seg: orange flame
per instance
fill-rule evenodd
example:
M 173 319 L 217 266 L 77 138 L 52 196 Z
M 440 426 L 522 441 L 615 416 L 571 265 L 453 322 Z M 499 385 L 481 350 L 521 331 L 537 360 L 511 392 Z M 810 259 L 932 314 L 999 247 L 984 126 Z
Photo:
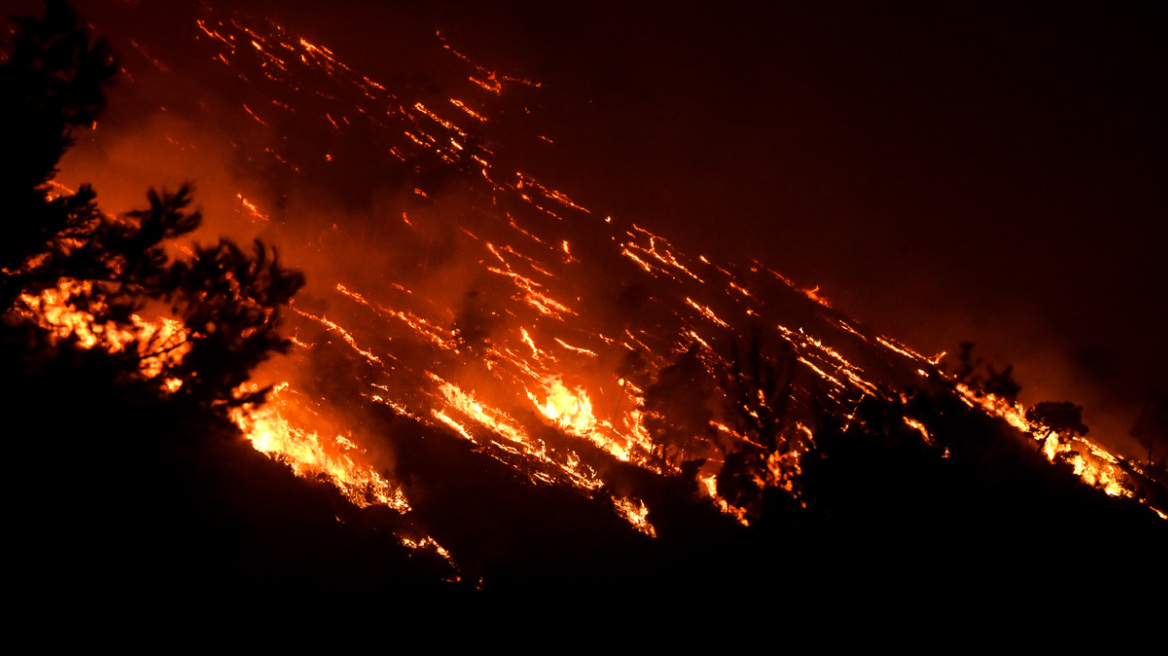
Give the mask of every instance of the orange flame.
M 331 440 L 323 438 L 316 432 L 292 424 L 280 411 L 288 409 L 290 402 L 280 395 L 289 388 L 286 382 L 276 388 L 268 403 L 258 408 L 244 407 L 232 408 L 229 415 L 255 449 L 287 465 L 299 476 L 304 478 L 325 477 L 335 485 L 350 502 L 361 508 L 376 504 L 389 507 L 400 513 L 408 512 L 411 508 L 399 486 L 392 485 L 370 465 L 356 461 L 363 453 L 348 436 L 336 435 Z M 254 391 L 257 387 L 251 384 L 248 391 Z
M 1044 442 L 1042 452 L 1051 463 L 1064 456 L 1072 466 L 1075 472 L 1086 484 L 1102 489 L 1107 495 L 1130 497 L 1134 496 L 1127 474 L 1118 465 L 1118 459 L 1094 442 L 1082 437 L 1075 437 L 1065 440 L 1056 435 L 1050 435 L 1027 419 L 1025 406 L 1020 403 L 1011 403 L 993 394 L 979 392 L 961 383 L 956 386 L 966 403 L 973 407 L 980 407 L 993 415 L 1001 418 L 1018 430 Z

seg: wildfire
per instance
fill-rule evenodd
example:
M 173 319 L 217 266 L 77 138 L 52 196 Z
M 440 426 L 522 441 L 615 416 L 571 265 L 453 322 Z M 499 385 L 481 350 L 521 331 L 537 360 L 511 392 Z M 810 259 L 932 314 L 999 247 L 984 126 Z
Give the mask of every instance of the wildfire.
M 372 363 L 380 365 L 382 362 L 380 358 L 371 352 L 360 347 L 352 335 L 340 325 L 322 316 L 319 317 L 303 311 L 295 310 L 299 315 L 317 322 L 338 335 L 355 351 L 360 354 Z
M 278 386 L 267 403 L 259 408 L 239 407 L 230 409 L 230 417 L 255 449 L 289 466 L 299 477 L 311 479 L 324 476 L 353 504 L 363 508 L 375 504 L 386 506 L 400 513 L 408 512 L 411 508 L 400 487 L 391 484 L 370 465 L 356 462 L 365 453 L 357 447 L 349 436 L 336 435 L 330 439 L 322 438 L 317 432 L 294 425 L 284 415 L 290 408 L 290 402 L 286 397 L 288 385 L 284 383 Z
M 286 383 L 278 386 L 271 404 L 257 408 L 239 407 L 230 409 L 230 416 L 253 446 L 258 450 L 286 464 L 302 477 L 326 476 L 350 501 L 361 507 L 379 503 L 401 512 L 409 511 L 409 506 L 400 489 L 392 486 L 368 465 L 357 465 L 352 456 L 359 451 L 350 438 L 337 434 L 330 445 L 315 432 L 295 426 L 284 417 L 290 402 L 279 396 L 289 388 Z M 145 344 L 157 351 L 139 359 L 139 370 L 148 378 L 160 377 L 167 369 L 179 363 L 190 347 L 186 344 L 187 332 L 180 322 L 164 316 L 151 323 L 132 314 L 133 328 L 121 328 L 113 322 L 97 323 L 93 314 L 78 310 L 71 304 L 71 298 L 91 291 L 91 284 L 64 279 L 54 288 L 45 289 L 39 296 L 24 294 L 21 298 L 27 313 L 61 338 L 75 337 L 83 348 L 102 348 L 116 355 L 131 348 L 139 352 Z M 181 387 L 181 379 L 163 378 L 164 388 L 172 392 Z M 253 392 L 259 388 L 249 383 L 240 391 Z
M 725 375 L 732 365 L 719 351 L 728 340 L 741 338 L 742 319 L 757 324 L 791 353 L 790 364 L 803 377 L 783 401 L 805 409 L 822 403 L 841 415 L 865 397 L 908 400 L 889 388 L 874 361 L 893 361 L 923 375 L 938 362 L 896 342 L 855 327 L 823 309 L 831 306 L 816 287 L 804 289 L 759 264 L 743 275 L 681 252 L 664 238 L 638 226 L 619 228 L 562 192 L 497 158 L 481 131 L 492 126 L 494 102 L 514 85 L 538 85 L 481 67 L 443 41 L 443 47 L 461 61 L 468 88 L 420 101 L 396 97 L 383 85 L 350 69 L 333 50 L 272 29 L 200 19 L 198 38 L 221 51 L 214 60 L 245 79 L 285 83 L 289 97 L 231 107 L 253 127 L 279 125 L 279 117 L 316 105 L 297 106 L 295 95 L 319 96 L 330 103 L 314 115 L 320 130 L 334 136 L 368 120 L 398 140 L 384 151 L 388 163 L 420 171 L 457 164 L 475 184 L 473 208 L 488 218 L 480 223 L 446 224 L 441 212 L 392 212 L 393 228 L 420 241 L 428 230 L 442 230 L 444 255 L 458 261 L 458 282 L 430 284 L 431 268 L 361 293 L 359 284 L 325 284 L 329 312 L 294 309 L 298 325 L 335 335 L 363 358 L 361 375 L 351 375 L 354 398 L 382 404 L 426 427 L 467 440 L 535 484 L 567 484 L 590 498 L 607 503 L 638 532 L 657 537 L 644 500 L 615 494 L 596 460 L 609 458 L 661 476 L 680 473 L 683 463 L 706 460 L 695 481 L 714 506 L 749 527 L 752 503 L 732 504 L 717 491 L 720 460 L 744 447 L 759 450 L 752 479 L 761 488 L 781 488 L 796 496 L 800 459 L 812 445 L 812 430 L 793 418 L 780 430 L 800 446 L 781 450 L 729 417 L 739 412 L 759 423 L 780 404 L 761 389 L 750 391 L 750 404 L 726 410 L 690 429 L 690 446 L 677 447 L 653 427 L 652 384 L 688 350 L 698 354 L 707 374 Z M 264 405 L 231 408 L 230 417 L 254 447 L 308 479 L 328 479 L 352 504 L 411 512 L 411 503 L 361 446 L 363 437 L 333 426 L 309 409 L 329 401 L 283 383 Z M 70 304 L 70 298 L 91 291 L 85 284 L 67 280 L 39 294 L 21 297 L 27 313 L 61 338 L 75 337 L 82 346 L 141 356 L 140 370 L 173 392 L 183 383 L 165 375 L 186 354 L 184 326 L 165 316 L 147 320 L 135 314 L 131 329 L 103 323 Z M 1047 439 L 1046 458 L 1067 461 L 1084 481 L 1114 495 L 1133 495 L 1120 462 L 1091 441 Z M 1022 406 L 957 385 L 964 401 L 1041 440 Z M 765 291 L 777 279 L 817 313 L 808 323 L 781 325 Z M 459 293 L 484 291 L 492 304 L 469 338 L 449 300 Z M 633 293 L 651 283 L 654 297 L 614 320 L 596 290 Z M 409 202 L 429 207 L 443 200 L 442 190 L 423 176 L 403 186 L 414 191 Z M 944 438 L 920 420 L 905 415 L 902 422 L 929 445 Z M 600 273 L 580 275 L 596 251 L 594 241 L 612 245 Z M 263 151 L 278 165 L 299 173 L 292 152 L 277 144 Z M 301 90 L 295 83 L 312 72 L 332 83 L 329 92 Z M 255 222 L 272 223 L 256 204 L 238 192 L 238 208 Z M 402 538 L 409 547 L 431 549 L 454 564 L 448 552 L 430 538 Z M 632 355 L 641 360 L 634 373 L 616 372 Z M 243 75 L 248 58 L 260 66 L 264 75 Z M 295 342 L 304 350 L 317 348 L 305 338 Z M 322 150 L 315 161 L 334 157 Z
M 598 424 L 592 410 L 592 403 L 587 393 L 582 388 L 570 389 L 564 385 L 558 376 L 544 382 L 543 402 L 529 390 L 527 394 L 539 411 L 561 429 L 580 436 L 588 436 Z M 626 452 L 621 459 L 628 460 Z
M 476 423 L 495 435 L 505 438 L 509 445 L 495 445 L 510 453 L 522 454 L 541 467 L 529 477 L 548 482 L 546 471 L 557 470 L 561 477 L 575 486 L 587 490 L 596 490 L 604 485 L 590 468 L 582 467 L 578 459 L 571 454 L 565 458 L 552 455 L 543 441 L 530 436 L 518 422 L 502 410 L 492 407 L 455 385 L 443 380 L 434 374 L 430 374 L 431 379 L 438 383 L 445 409 L 432 409 L 432 415 L 442 423 L 452 428 L 466 439 L 478 443 L 474 433 L 463 424 L 450 416 L 447 411 L 460 415 Z
M 649 510 L 643 501 L 627 498 L 613 498 L 614 506 L 618 514 L 625 518 L 630 524 L 640 532 L 652 538 L 657 537 L 656 529 L 648 521 Z
M 717 475 L 712 473 L 707 475 L 698 477 L 703 489 L 722 512 L 733 516 L 738 522 L 744 526 L 750 526 L 746 509 L 734 506 L 718 494 L 717 487 Z
M 526 395 L 540 414 L 565 433 L 588 440 L 601 449 L 623 462 L 632 462 L 650 470 L 660 472 L 660 466 L 651 462 L 648 456 L 656 447 L 643 424 L 641 411 L 632 408 L 618 420 L 624 429 L 618 429 L 611 419 L 598 419 L 595 413 L 592 400 L 584 387 L 567 387 L 559 375 L 554 374 L 543 377 L 536 386 L 537 392 L 526 390 Z
M 250 218 L 254 221 L 266 223 L 271 222 L 271 217 L 264 213 L 252 202 L 243 196 L 242 193 L 237 193 L 236 196 L 245 210 Z
M 25 307 L 17 312 L 51 331 L 60 339 L 75 338 L 79 346 L 86 349 L 101 348 L 113 354 L 123 354 L 137 359 L 139 372 L 147 379 L 160 378 L 165 389 L 173 392 L 181 386 L 181 380 L 163 376 L 164 372 L 178 364 L 189 350 L 188 334 L 182 323 L 170 317 L 160 316 L 149 322 L 137 313 L 130 315 L 132 326 L 124 327 L 112 321 L 98 322 L 93 313 L 77 309 L 74 299 L 87 295 L 93 290 L 90 282 L 60 279 L 56 286 L 45 289 L 38 295 L 26 293 L 21 295 L 20 300 Z M 93 309 L 100 312 L 100 302 Z
M 989 413 L 1002 419 L 1020 431 L 1043 443 L 1042 452 L 1050 462 L 1054 462 L 1064 457 L 1072 466 L 1075 473 L 1087 484 L 1101 489 L 1109 495 L 1129 497 L 1134 496 L 1127 474 L 1118 466 L 1118 459 L 1095 443 L 1083 437 L 1064 439 L 1043 430 L 1026 418 L 1026 408 L 1020 403 L 1011 403 L 993 394 L 980 392 L 960 383 L 956 386 L 966 403 L 973 407 L 980 407 Z
M 228 415 L 256 450 L 285 464 L 298 476 L 309 479 L 323 478 L 331 482 L 350 502 L 359 507 L 382 505 L 403 514 L 411 508 L 401 488 L 389 482 L 370 464 L 362 461 L 365 451 L 356 445 L 351 436 L 338 434 L 330 439 L 324 438 L 316 431 L 294 423 L 287 418 L 289 412 L 305 413 L 303 408 L 297 409 L 292 399 L 295 395 L 284 382 L 276 387 L 267 404 L 257 407 L 246 405 L 231 408 Z M 49 288 L 36 295 L 22 294 L 23 312 L 62 339 L 74 337 L 82 348 L 102 348 L 114 354 L 130 351 L 138 355 L 138 370 L 147 378 L 159 378 L 164 389 L 172 393 L 181 387 L 182 380 L 164 375 L 166 371 L 179 363 L 189 350 L 188 333 L 181 323 L 168 317 L 159 317 L 151 323 L 135 313 L 131 327 L 121 327 L 113 322 L 97 323 L 94 314 L 76 309 L 71 299 L 91 291 L 92 284 L 63 279 L 53 288 Z M 239 394 L 258 391 L 256 385 L 247 383 L 238 390 Z M 428 537 L 419 543 L 419 548 L 432 548 L 438 544 Z M 438 545 L 440 555 L 450 561 L 450 556 Z M 146 348 L 152 349 L 150 353 L 140 353 Z

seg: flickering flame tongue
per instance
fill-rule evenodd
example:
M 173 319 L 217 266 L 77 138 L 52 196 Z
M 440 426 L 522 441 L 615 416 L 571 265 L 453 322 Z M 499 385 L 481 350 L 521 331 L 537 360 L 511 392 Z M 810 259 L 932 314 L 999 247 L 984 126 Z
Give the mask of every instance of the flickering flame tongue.
M 527 396 L 533 401 L 539 411 L 561 429 L 580 436 L 588 436 L 598 424 L 592 410 L 592 404 L 587 393 L 581 388 L 572 390 L 565 386 L 559 377 L 554 377 L 544 383 L 543 402 L 529 390 Z
M 376 504 L 383 505 L 403 514 L 411 509 L 400 487 L 393 485 L 370 465 L 358 462 L 364 453 L 348 436 L 336 435 L 330 439 L 322 437 L 315 431 L 295 425 L 281 414 L 290 411 L 291 401 L 284 397 L 288 392 L 288 384 L 278 385 L 268 403 L 258 408 L 238 407 L 230 410 L 230 416 L 256 450 L 286 464 L 299 476 L 306 478 L 323 477 L 330 481 L 356 506 L 365 507 Z

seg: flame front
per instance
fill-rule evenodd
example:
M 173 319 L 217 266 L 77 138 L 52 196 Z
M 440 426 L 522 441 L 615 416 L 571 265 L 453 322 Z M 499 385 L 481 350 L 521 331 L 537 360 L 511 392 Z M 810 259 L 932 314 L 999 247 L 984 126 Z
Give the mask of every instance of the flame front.
M 1026 418 L 1026 408 L 1020 403 L 1011 403 L 993 394 L 979 392 L 963 384 L 958 384 L 958 389 L 968 404 L 982 408 L 989 413 L 1002 419 L 1018 430 L 1023 432 L 1042 444 L 1042 452 L 1052 463 L 1064 458 L 1070 463 L 1075 474 L 1089 485 L 1099 488 L 1111 496 L 1134 497 L 1133 487 L 1129 480 L 1129 476 L 1120 466 L 1117 458 L 1096 443 L 1084 437 L 1079 436 L 1063 439 L 1046 431 Z
M 330 439 L 322 438 L 317 432 L 294 425 L 281 414 L 289 409 L 289 402 L 280 395 L 288 391 L 288 384 L 281 384 L 267 404 L 257 408 L 239 407 L 231 409 L 230 416 L 256 450 L 286 464 L 300 477 L 310 479 L 325 477 L 351 502 L 361 508 L 376 504 L 386 506 L 400 513 L 408 512 L 411 508 L 400 487 L 393 485 L 369 465 L 354 461 L 364 453 L 348 436 L 337 435 Z

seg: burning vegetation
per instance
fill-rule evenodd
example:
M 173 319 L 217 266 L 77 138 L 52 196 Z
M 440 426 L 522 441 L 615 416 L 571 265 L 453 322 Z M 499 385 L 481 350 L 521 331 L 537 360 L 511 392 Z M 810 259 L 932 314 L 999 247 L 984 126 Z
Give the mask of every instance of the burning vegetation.
M 6 370 L 17 376 L 19 405 L 44 408 L 63 395 L 127 437 L 118 448 L 155 467 L 199 471 L 176 488 L 146 475 L 177 499 L 195 489 L 217 500 L 189 514 L 222 512 L 222 490 L 209 491 L 216 462 L 256 472 L 306 518 L 278 527 L 313 544 L 333 540 L 320 557 L 344 559 L 339 545 L 360 545 L 351 569 L 369 566 L 382 583 L 493 590 L 570 589 L 590 574 L 611 583 L 671 590 L 695 585 L 676 571 L 702 563 L 701 587 L 750 587 L 757 581 L 807 584 L 855 543 L 908 563 L 899 549 L 930 539 L 928 562 L 945 560 L 943 543 L 979 533 L 986 546 L 1013 530 L 1108 542 L 1096 532 L 1164 538 L 1164 472 L 1108 453 L 1052 407 L 1025 409 L 1000 384 L 989 386 L 850 321 L 814 290 L 801 289 L 759 262 L 738 270 L 683 253 L 664 237 L 592 210 L 521 168 L 518 149 L 493 139 L 489 129 L 511 95 L 536 93 L 537 83 L 484 68 L 440 39 L 442 72 L 459 71 L 444 98 L 417 98 L 354 69 L 329 47 L 307 41 L 274 21 L 202 8 L 185 33 L 235 102 L 234 115 L 256 132 L 236 142 L 274 188 L 330 178 L 332 167 L 360 165 L 395 183 L 402 206 L 379 218 L 383 246 L 400 255 L 377 276 L 332 263 L 316 281 L 282 266 L 264 242 L 247 251 L 224 239 L 209 248 L 188 243 L 201 221 L 188 192 L 149 194 L 150 208 L 113 217 L 98 210 L 93 190 L 54 187 L 55 168 L 75 129 L 94 124 L 114 62 L 103 42 L 89 42 L 70 11 L 51 1 L 47 19 L 20 22 L 3 67 L 4 125 L 30 125 L 13 147 L 29 165 L 0 183 L 0 198 L 14 217 L 0 276 Z M 248 221 L 301 237 L 300 255 L 343 260 L 317 218 L 297 219 L 232 188 Z M 229 574 L 270 584 L 297 549 L 281 546 L 253 578 L 243 574 L 267 537 L 257 527 Z M 302 479 L 294 485 L 237 450 L 233 432 Z M 355 587 L 345 566 L 318 563 L 315 574 L 337 588 Z M 280 132 L 307 126 L 331 135 L 319 143 L 292 143 Z M 90 421 L 75 418 L 52 430 L 42 410 L 23 429 L 59 433 Z M 135 64 L 171 71 L 139 44 Z M 136 475 L 108 454 L 99 459 L 121 478 Z M 988 571 L 1009 560 L 999 553 L 973 569 Z M 231 516 L 265 525 L 253 508 Z M 784 565 L 796 557 L 812 565 L 791 573 Z

